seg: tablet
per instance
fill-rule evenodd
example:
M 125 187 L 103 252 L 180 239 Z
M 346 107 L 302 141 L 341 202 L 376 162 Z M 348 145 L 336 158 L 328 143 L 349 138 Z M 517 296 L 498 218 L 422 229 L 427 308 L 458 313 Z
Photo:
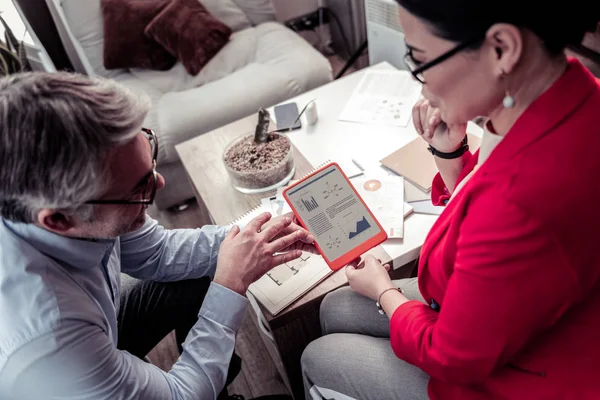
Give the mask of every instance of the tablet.
M 387 239 L 387 234 L 363 201 L 337 163 L 330 163 L 307 176 L 283 191 L 283 195 L 301 224 L 306 229 L 314 235 L 317 248 L 331 269 L 337 270 L 359 257 L 367 251 L 383 242 Z

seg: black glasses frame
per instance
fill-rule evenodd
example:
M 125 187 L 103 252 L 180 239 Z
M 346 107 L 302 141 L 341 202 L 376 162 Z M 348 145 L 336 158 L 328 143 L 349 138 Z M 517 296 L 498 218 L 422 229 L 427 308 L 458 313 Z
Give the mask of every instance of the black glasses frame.
M 152 146 L 152 171 L 147 175 L 152 175 L 152 187 L 151 192 L 148 197 L 140 200 L 116 199 L 91 200 L 86 202 L 85 204 L 111 204 L 120 205 L 118 204 L 127 205 L 149 205 L 153 204 L 156 195 L 158 183 L 158 175 L 156 170 L 158 153 L 158 140 L 155 133 L 152 129 L 142 128 L 140 129 L 146 134 Z
M 482 39 L 474 39 L 463 42 L 432 60 L 419 66 L 415 63 L 411 49 L 404 55 L 404 62 L 415 79 L 422 84 L 426 83 L 422 74 L 427 70 L 439 64 L 476 43 Z

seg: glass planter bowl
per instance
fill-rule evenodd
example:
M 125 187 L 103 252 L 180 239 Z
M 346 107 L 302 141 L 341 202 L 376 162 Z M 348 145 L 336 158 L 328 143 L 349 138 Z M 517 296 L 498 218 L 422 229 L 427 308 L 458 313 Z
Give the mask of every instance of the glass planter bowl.
M 287 136 L 275 133 L 271 134 L 269 142 L 262 144 L 253 144 L 254 133 L 240 136 L 228 144 L 223 154 L 223 161 L 233 186 L 237 190 L 246 194 L 256 194 L 273 190 L 288 183 L 295 173 L 295 167 L 291 142 Z

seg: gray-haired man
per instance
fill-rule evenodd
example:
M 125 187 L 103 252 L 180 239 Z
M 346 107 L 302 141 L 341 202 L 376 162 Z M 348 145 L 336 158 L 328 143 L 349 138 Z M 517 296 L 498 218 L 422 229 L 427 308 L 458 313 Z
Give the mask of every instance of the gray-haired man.
M 237 332 L 248 303 L 243 296 L 249 284 L 275 265 L 299 257 L 301 250 L 313 251 L 311 236 L 288 218 L 269 220 L 269 214 L 258 217 L 244 229 L 209 226 L 194 230 L 166 230 L 146 215 L 146 208 L 166 182 L 156 171 L 158 148 L 155 133 L 141 128 L 149 104 L 113 82 L 64 73 L 31 73 L 0 79 L 0 399 L 214 399 L 224 386 Z M 130 353 L 143 356 L 172 328 L 185 341 L 180 359 L 167 374 Z M 128 281 L 120 287 L 120 272 L 146 282 Z M 198 278 L 215 274 L 212 282 Z

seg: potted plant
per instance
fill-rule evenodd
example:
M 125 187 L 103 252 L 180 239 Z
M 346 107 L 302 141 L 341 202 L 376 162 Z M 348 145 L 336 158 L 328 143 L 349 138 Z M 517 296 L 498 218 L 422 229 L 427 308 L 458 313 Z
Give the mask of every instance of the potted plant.
M 24 43 L 18 41 L 10 28 L 0 14 L 0 22 L 5 29 L 4 40 L 0 39 L 0 76 L 7 76 L 13 74 L 32 70 L 31 66 L 27 58 Z
M 267 110 L 260 108 L 258 115 L 258 122 L 254 133 L 243 135 L 229 144 L 225 150 L 223 160 L 234 187 L 241 192 L 251 194 L 269 191 L 288 183 L 295 173 L 295 167 L 291 143 L 287 136 L 277 132 L 269 132 L 270 116 Z

